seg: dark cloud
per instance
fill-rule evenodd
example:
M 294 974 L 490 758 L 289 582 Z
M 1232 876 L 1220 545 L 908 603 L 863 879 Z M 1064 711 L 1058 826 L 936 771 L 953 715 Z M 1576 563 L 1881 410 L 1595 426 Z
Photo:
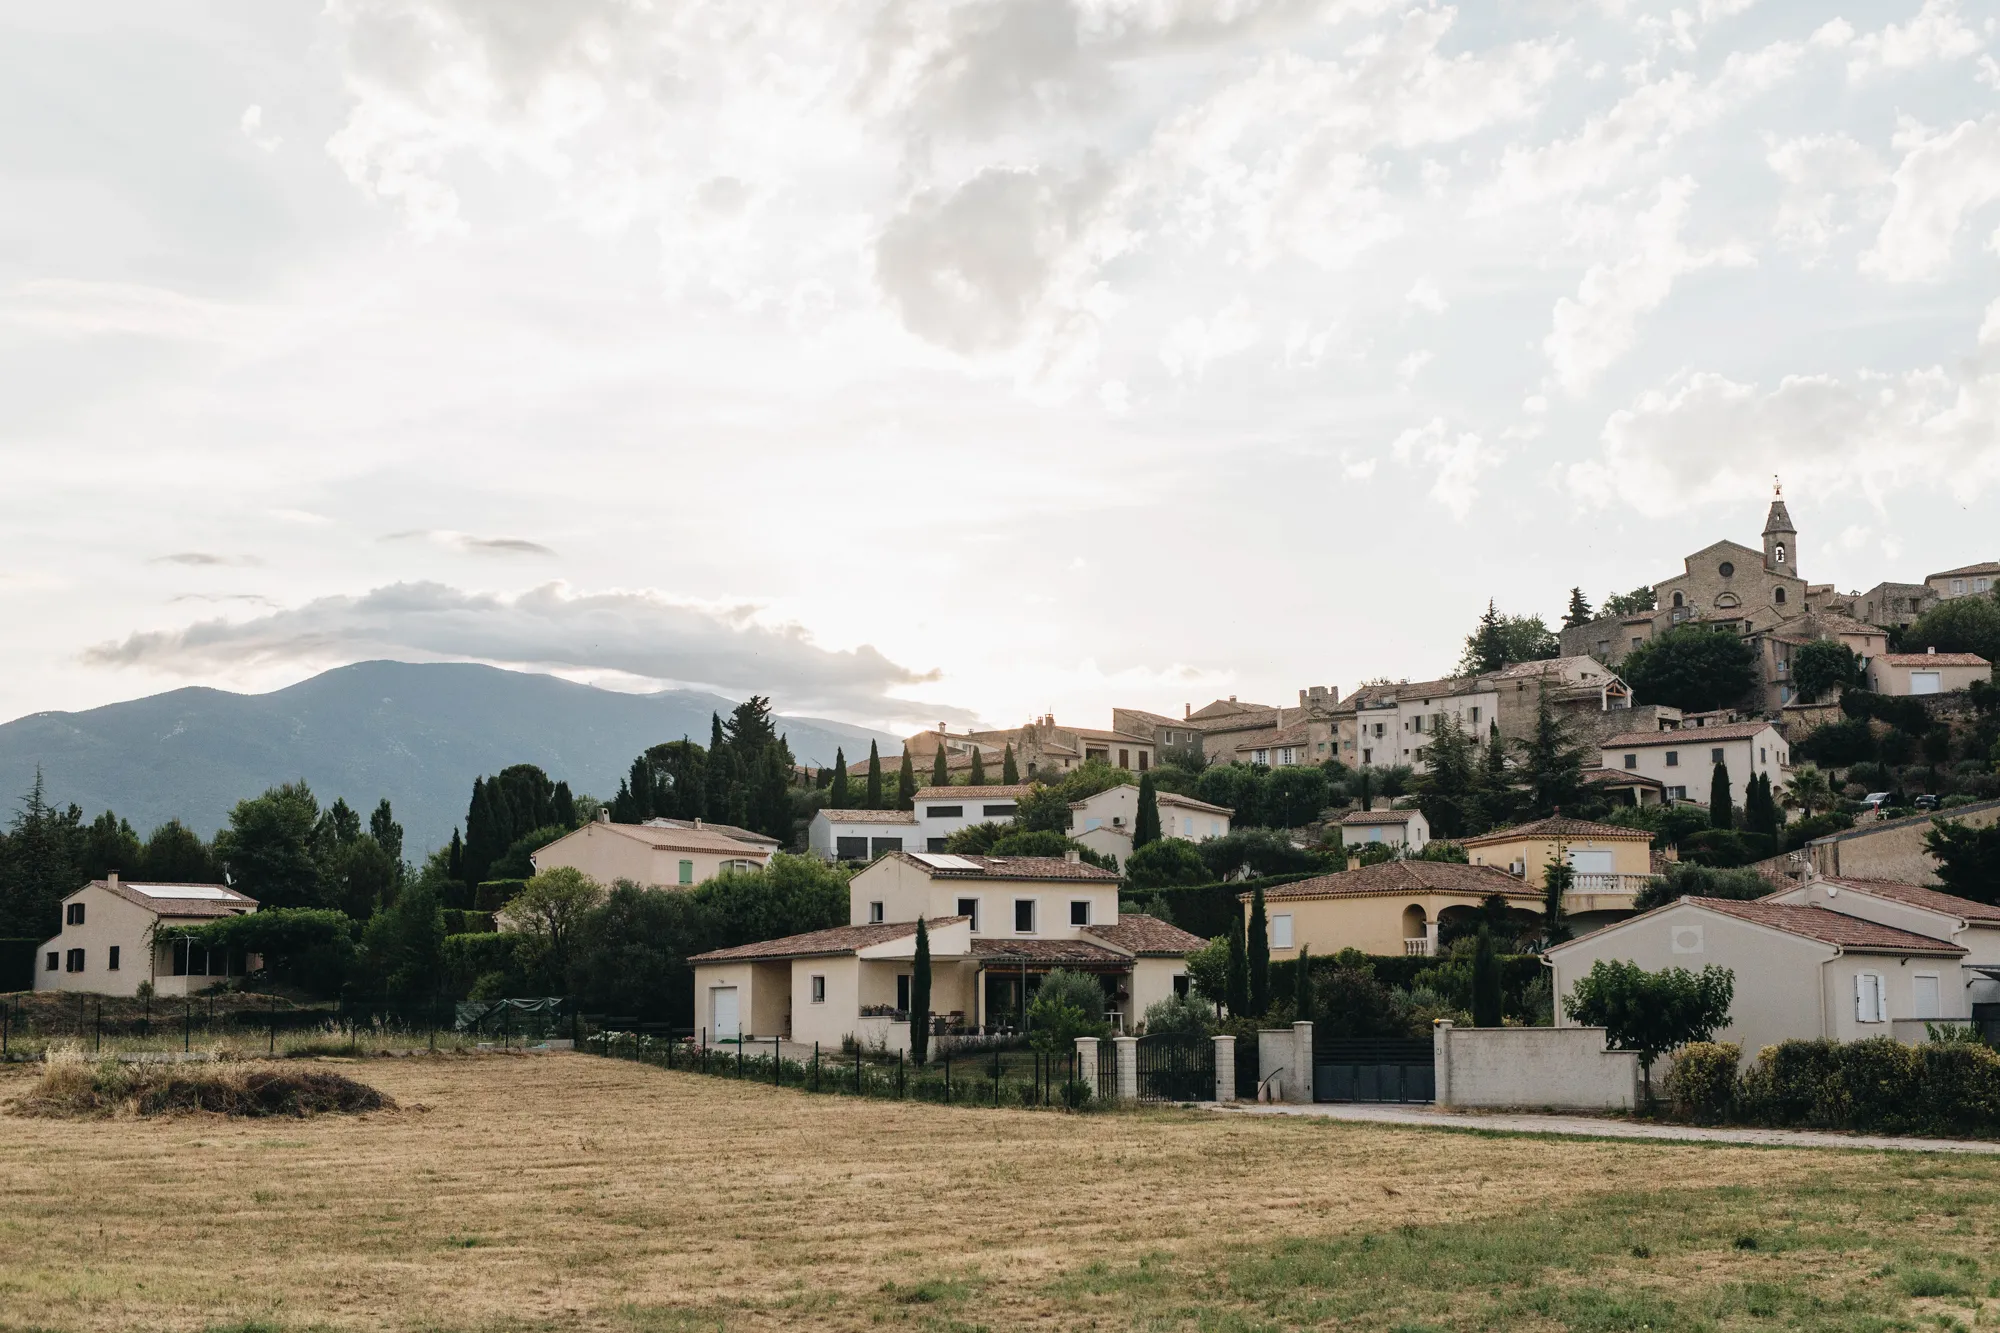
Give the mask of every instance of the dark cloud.
M 888 690 L 937 678 L 893 663 L 870 645 L 842 651 L 821 648 L 799 625 L 769 626 L 754 621 L 755 606 L 697 607 L 638 591 L 575 595 L 559 583 L 547 584 L 513 597 L 467 592 L 429 581 L 385 586 L 357 596 L 332 596 L 244 621 L 207 620 L 176 630 L 140 632 L 87 649 L 82 659 L 90 665 L 157 669 L 190 675 L 280 663 L 331 665 L 377 657 L 423 660 L 470 660 L 525 668 L 613 670 L 673 684 L 704 687 L 739 696 L 754 692 L 772 695 L 786 710 L 831 710 L 869 719 L 908 717 L 970 721 L 968 712 L 890 699 Z

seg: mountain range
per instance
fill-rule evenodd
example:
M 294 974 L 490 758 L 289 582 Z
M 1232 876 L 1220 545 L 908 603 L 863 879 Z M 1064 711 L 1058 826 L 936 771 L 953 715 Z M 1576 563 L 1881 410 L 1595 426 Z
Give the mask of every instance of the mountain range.
M 365 817 L 381 797 L 390 798 L 412 859 L 446 842 L 464 818 L 473 779 L 516 763 L 535 763 L 576 792 L 609 799 L 636 755 L 649 746 L 685 736 L 706 745 L 712 713 L 726 716 L 737 702 L 701 691 L 619 693 L 540 675 L 473 664 L 370 661 L 337 668 L 277 691 L 252 695 L 194 686 L 78 712 L 40 712 L 0 725 L 0 799 L 27 792 L 39 768 L 51 804 L 78 804 L 89 818 L 108 808 L 129 821 L 143 839 L 159 823 L 176 817 L 206 838 L 225 823 L 234 803 L 281 782 L 305 779 L 324 807 L 342 796 Z M 884 755 L 900 755 L 901 741 L 887 734 L 820 718 L 779 717 L 778 725 L 800 763 L 831 764 L 838 746 L 854 761 L 874 739 Z

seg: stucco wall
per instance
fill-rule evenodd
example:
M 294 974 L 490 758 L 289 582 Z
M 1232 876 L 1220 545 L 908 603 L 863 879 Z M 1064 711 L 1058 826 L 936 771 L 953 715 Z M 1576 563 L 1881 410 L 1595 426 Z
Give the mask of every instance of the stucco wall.
M 749 843 L 726 851 L 675 848 L 671 845 L 676 829 L 647 830 L 659 834 L 657 841 L 649 841 L 612 829 L 609 825 L 593 822 L 536 852 L 532 859 L 537 871 L 572 866 L 597 883 L 607 887 L 622 878 L 653 888 L 688 887 L 680 884 L 679 864 L 683 859 L 692 862 L 692 883 L 702 883 L 718 875 L 725 861 L 740 860 L 762 866 L 769 863 L 770 852 Z
M 35 958 L 34 988 L 118 996 L 133 996 L 141 982 L 154 978 L 149 936 L 156 916 L 119 896 L 98 888 L 87 888 L 63 901 L 65 910 L 71 902 L 84 905 L 84 924 L 64 926 L 60 933 L 43 943 Z M 85 950 L 85 970 L 76 974 L 65 970 L 68 950 L 77 948 Z M 182 994 L 184 979 L 167 976 L 155 988 Z M 109 950 L 113 945 L 120 949 L 120 966 L 116 972 L 108 970 Z M 56 971 L 47 969 L 47 953 L 58 953 Z M 203 977 L 192 979 L 205 988 L 212 979 Z
M 1127 1030 L 1135 1030 L 1148 1008 L 1175 993 L 1174 979 L 1187 973 L 1185 960 L 1180 958 L 1141 958 L 1134 958 L 1131 975 L 1131 999 L 1127 1022 Z
M 1612 855 L 1611 874 L 1650 875 L 1650 837 L 1641 836 L 1636 838 L 1516 838 L 1466 847 L 1471 864 L 1492 866 L 1505 870 L 1519 861 L 1525 868 L 1524 881 L 1532 886 L 1541 886 L 1547 865 L 1563 853 L 1609 851 Z
M 1378 955 L 1401 955 L 1405 952 L 1404 909 L 1415 906 L 1423 910 L 1427 935 L 1434 940 L 1437 917 L 1450 907 L 1477 908 L 1481 900 L 1477 895 L 1413 892 L 1408 894 L 1310 899 L 1267 898 L 1267 933 L 1271 917 L 1288 912 L 1293 918 L 1293 947 L 1272 949 L 1271 958 L 1280 960 L 1296 959 L 1300 946 L 1309 946 L 1313 954 L 1325 958 L 1347 947 Z M 1247 927 L 1250 907 L 1243 905 Z M 1533 909 L 1524 899 L 1520 905 Z
M 1434 1060 L 1437 1103 L 1457 1107 L 1546 1107 L 1570 1109 L 1629 1109 L 1639 1102 L 1639 1072 L 1636 1052 L 1605 1051 L 1603 1028 L 1458 1028 L 1446 1021 L 1435 1029 Z M 1663 1061 L 1655 1067 L 1656 1078 L 1664 1073 Z
M 1992 666 L 1960 666 L 1921 664 L 1913 666 L 1886 663 L 1879 659 L 1870 662 L 1867 673 L 1869 688 L 1878 693 L 1901 696 L 1912 694 L 1911 675 L 1915 672 L 1931 672 L 1940 676 L 1938 693 L 1968 690 L 1974 682 L 1991 682 Z
M 695 972 L 696 1026 L 707 1031 L 711 1043 L 721 1036 L 716 1030 L 713 991 L 721 987 L 737 987 L 739 1020 L 745 1036 L 767 1037 L 784 1033 L 790 1026 L 791 964 L 739 962 L 697 965 Z
M 1924 850 L 1924 840 L 1931 827 L 1931 816 L 1925 815 L 1871 824 L 1814 842 L 1808 847 L 1814 867 L 1821 875 L 1884 879 L 1933 887 L 1939 883 L 1932 858 Z M 2000 801 L 1988 801 L 1941 812 L 1940 817 L 1978 827 L 1988 827 L 2000 819 Z

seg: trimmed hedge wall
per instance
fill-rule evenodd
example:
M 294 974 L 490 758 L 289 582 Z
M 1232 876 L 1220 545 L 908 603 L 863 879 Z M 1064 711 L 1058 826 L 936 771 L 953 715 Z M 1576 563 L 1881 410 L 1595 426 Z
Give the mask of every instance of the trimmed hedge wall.
M 480 882 L 476 887 L 473 909 L 482 912 L 493 912 L 501 910 L 525 885 L 526 879 L 499 879 Z
M 1209 939 L 1228 934 L 1233 917 L 1241 910 L 1236 895 L 1250 892 L 1260 886 L 1266 889 L 1315 877 L 1322 872 L 1302 872 L 1234 882 L 1227 882 L 1126 891 L 1121 898 L 1136 910 L 1159 916 L 1190 932 Z
M 442 913 L 446 935 L 490 933 L 496 929 L 494 912 L 445 908 Z
M 1707 1123 L 1734 1122 L 1773 1126 L 1970 1137 L 2000 1137 L 2000 1053 L 1976 1042 L 1954 1041 L 1908 1046 L 1884 1037 L 1848 1043 L 1794 1040 L 1763 1049 L 1756 1064 L 1738 1073 L 1739 1047 L 1726 1043 L 1697 1043 L 1679 1050 L 1666 1080 L 1668 1104 L 1675 1117 Z

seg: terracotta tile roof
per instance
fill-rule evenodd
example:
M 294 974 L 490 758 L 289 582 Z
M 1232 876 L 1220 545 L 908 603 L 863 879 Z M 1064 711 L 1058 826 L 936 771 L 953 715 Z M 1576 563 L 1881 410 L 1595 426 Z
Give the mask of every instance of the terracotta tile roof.
M 977 798 L 997 800 L 1022 798 L 1031 793 L 1037 784 L 1029 783 L 973 786 L 922 787 L 913 795 L 916 801 L 936 801 L 969 800 Z
M 1073 862 L 1061 857 L 998 857 L 964 854 L 952 854 L 956 859 L 972 863 L 973 869 L 944 868 L 930 864 L 909 851 L 889 854 L 900 857 L 934 878 L 969 879 L 1005 879 L 1059 881 L 1091 881 L 1114 882 L 1120 877 L 1115 873 L 1080 861 Z
M 1164 806 L 1169 805 L 1177 808 L 1233 816 L 1234 812 L 1231 808 L 1210 803 L 1177 793 L 1165 792 L 1157 792 L 1157 802 Z
M 1216 700 L 1193 712 L 1186 718 L 1182 719 L 1183 724 L 1229 720 L 1239 720 L 1245 714 L 1272 713 L 1277 711 L 1275 706 L 1252 703 L 1241 703 L 1233 700 Z
M 1141 913 L 1122 913 L 1115 924 L 1084 927 L 1085 932 L 1138 956 L 1182 956 L 1205 947 L 1207 940 L 1153 916 Z
M 782 845 L 780 840 L 755 831 L 735 826 L 702 820 L 700 827 L 742 841 L 751 843 L 774 850 Z M 696 826 L 693 820 L 657 817 L 642 822 L 643 827 L 690 829 Z
M 1685 899 L 1707 910 L 1854 951 L 1934 954 L 1954 957 L 1964 955 L 1968 950 L 1949 942 L 1855 918 L 1817 906 L 1800 906 L 1760 900 L 1744 901 L 1702 898 Z
M 1628 785 L 1664 788 L 1664 782 L 1633 771 L 1602 767 L 1590 767 L 1581 771 L 1584 782 L 1611 785 Z
M 1251 750 L 1276 746 L 1303 744 L 1308 740 L 1309 723 L 1303 720 L 1285 727 L 1273 730 L 1269 735 L 1251 737 L 1235 747 L 1239 751 Z
M 1696 746 L 1709 742 L 1751 738 L 1773 727 L 1768 721 L 1752 721 L 1683 728 L 1672 731 L 1623 733 L 1609 737 L 1599 743 L 1602 749 L 1637 748 L 1658 745 Z
M 1462 846 L 1473 846 L 1539 837 L 1607 839 L 1634 839 L 1650 842 L 1653 835 L 1646 830 L 1557 816 L 1460 840 Z
M 1288 899 L 1394 895 L 1430 891 L 1461 893 L 1483 897 L 1495 894 L 1541 901 L 1542 891 L 1495 867 L 1412 860 L 1395 860 L 1357 870 L 1325 875 L 1265 890 L 1266 901 L 1280 901 Z M 1247 900 L 1247 893 L 1238 897 Z
M 1957 576 L 2000 573 L 2000 562 L 1984 562 L 1939 572 L 1927 576 L 1927 580 Z
M 1062 730 L 1069 731 L 1080 738 L 1094 740 L 1121 741 L 1139 745 L 1148 745 L 1152 743 L 1150 739 L 1133 733 L 1116 732 L 1064 726 Z
M 1932 888 L 1892 881 L 1847 877 L 1826 877 L 1820 881 L 1874 896 L 1887 898 L 1913 906 L 1960 917 L 1969 922 L 2000 925 L 2000 907 L 1962 898 Z
M 823 817 L 832 823 L 877 824 L 916 824 L 916 816 L 912 811 L 892 810 L 845 809 L 824 808 L 814 814 L 816 818 Z
M 690 963 L 762 960 L 853 954 L 864 948 L 914 935 L 917 923 L 910 921 L 876 923 L 837 927 L 707 952 L 688 957 Z M 970 919 L 964 916 L 931 919 L 928 924 L 932 929 Z
M 1878 655 L 1875 660 L 1889 665 L 1905 667 L 1934 666 L 1977 667 L 1992 665 L 1987 659 L 1973 653 L 1886 653 Z
M 101 889 L 160 916 L 175 918 L 217 918 L 254 912 L 258 907 L 258 901 L 223 885 L 118 881 L 115 885 L 106 880 L 97 880 L 86 886 Z M 196 896 L 175 896 L 175 890 L 194 890 Z
M 1044 964 L 1094 964 L 1120 966 L 1129 964 L 1131 958 L 1127 954 L 1079 939 L 1048 939 L 976 937 L 972 943 L 972 956 L 983 959 Z M 1203 947 L 1207 941 L 1199 941 L 1196 947 Z
M 1353 811 L 1343 816 L 1339 822 L 1344 826 L 1383 826 L 1407 824 L 1412 816 L 1421 812 L 1408 809 L 1391 809 L 1385 810 Z

